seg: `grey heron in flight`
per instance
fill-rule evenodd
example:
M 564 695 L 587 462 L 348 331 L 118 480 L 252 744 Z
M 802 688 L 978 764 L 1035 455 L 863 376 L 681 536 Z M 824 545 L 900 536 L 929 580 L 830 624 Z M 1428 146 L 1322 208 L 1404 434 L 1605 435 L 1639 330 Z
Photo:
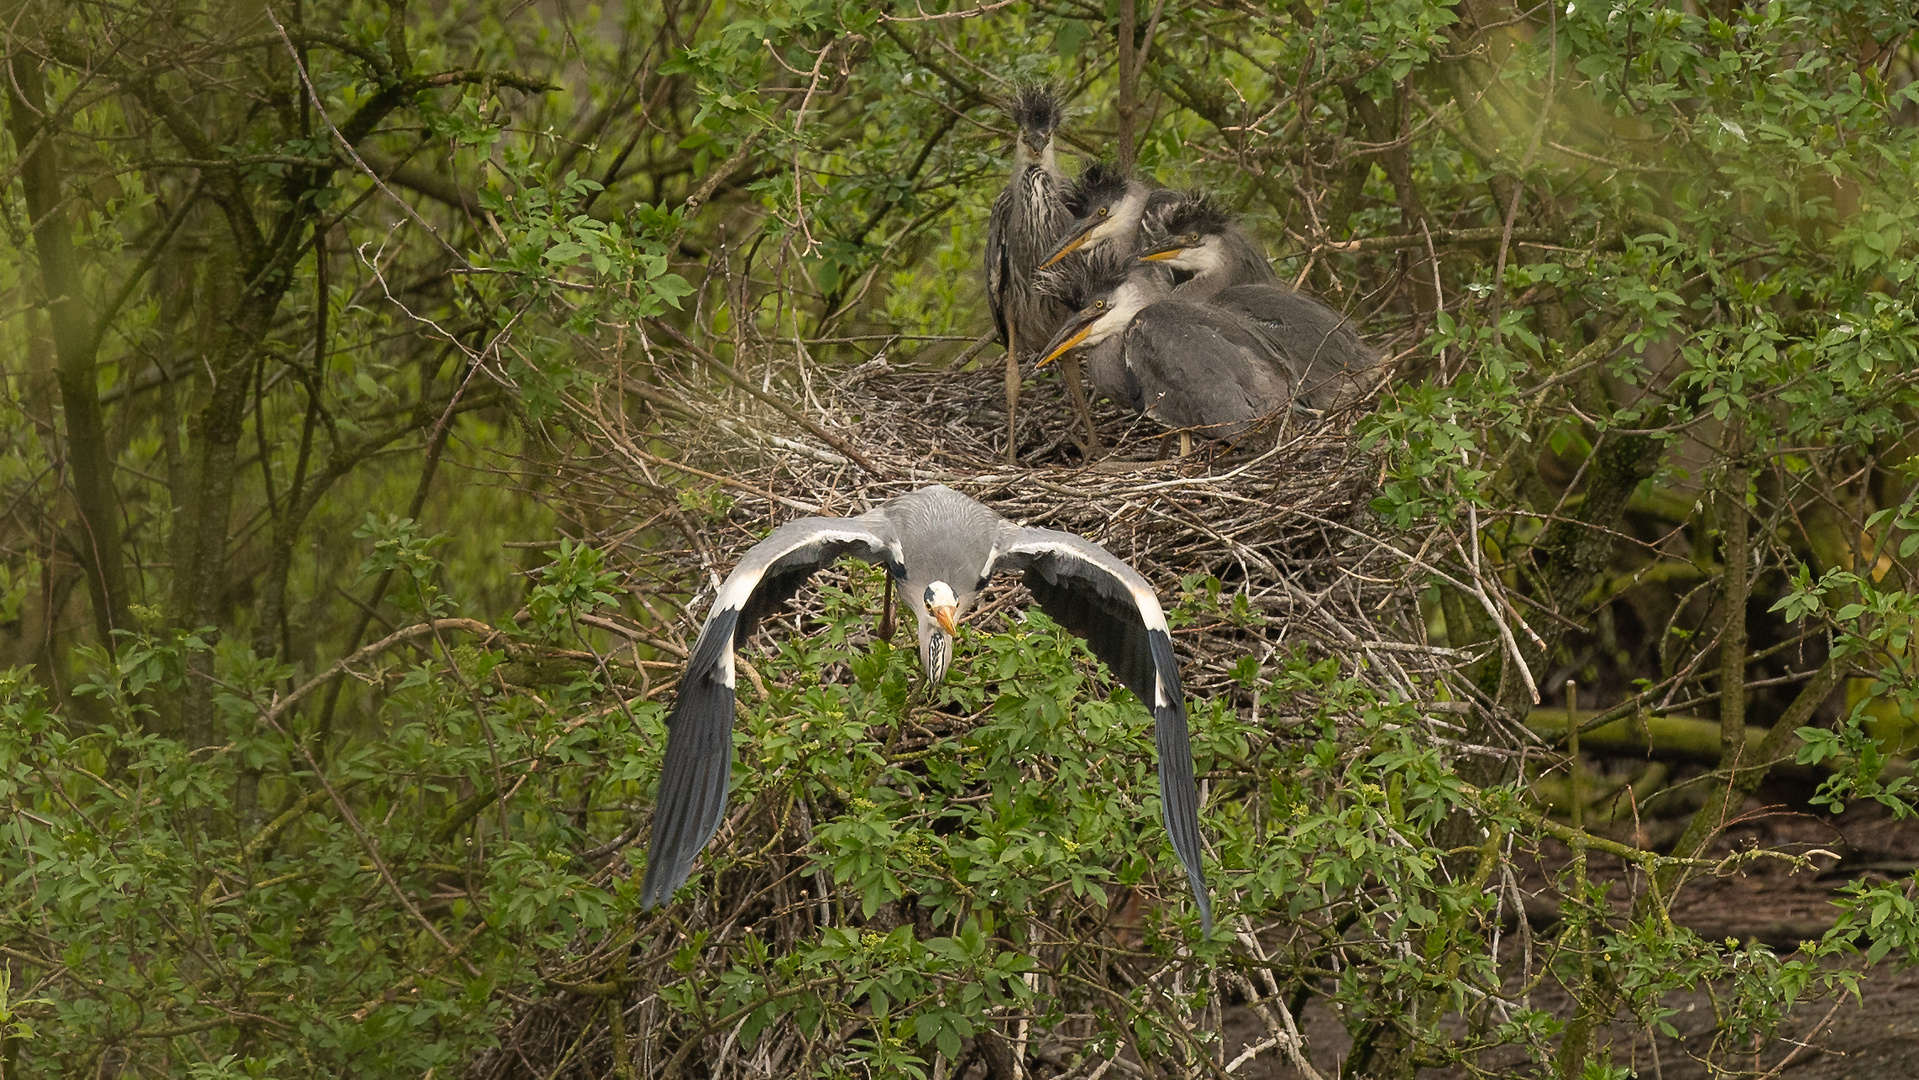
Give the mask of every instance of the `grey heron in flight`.
M 1016 127 L 1013 170 L 1008 183 L 994 202 L 989 219 L 984 253 L 988 298 L 999 342 L 1006 348 L 1007 461 L 1017 457 L 1017 411 L 1022 364 L 1037 345 L 1049 339 L 1071 309 L 1036 287 L 1035 272 L 1072 218 L 1067 199 L 1069 185 L 1056 160 L 1053 137 L 1063 118 L 1063 104 L 1056 89 L 1042 85 L 1020 86 L 1008 111 Z M 1078 366 L 1062 367 L 1069 394 L 1090 438 L 1094 427 L 1080 382 Z
M 1041 355 L 1040 366 L 1078 349 L 1091 348 L 1110 357 L 1116 340 L 1118 359 L 1135 390 L 1134 408 L 1167 427 L 1224 439 L 1238 438 L 1262 418 L 1294 403 L 1294 375 L 1279 347 L 1257 325 L 1215 305 L 1178 300 L 1169 281 L 1149 263 L 1130 268 L 1088 268 L 1080 290 L 1086 304 L 1064 324 Z
M 937 484 L 897 497 L 856 518 L 802 518 L 781 526 L 748 551 L 722 585 L 689 659 L 672 712 L 641 898 L 643 908 L 664 903 L 687 878 L 695 858 L 723 820 L 732 758 L 732 730 L 736 707 L 734 648 L 748 640 L 757 622 L 796 593 L 813 573 L 845 555 L 882 566 L 917 621 L 920 657 L 933 686 L 947 675 L 958 625 L 993 574 L 1018 571 L 1043 612 L 1087 641 L 1089 647 L 1153 713 L 1164 821 L 1199 907 L 1203 930 L 1211 932 L 1210 902 L 1202 870 L 1197 798 L 1183 693 L 1167 622 L 1151 585 L 1126 563 L 1091 541 L 1066 532 L 1015 525 L 966 495 Z

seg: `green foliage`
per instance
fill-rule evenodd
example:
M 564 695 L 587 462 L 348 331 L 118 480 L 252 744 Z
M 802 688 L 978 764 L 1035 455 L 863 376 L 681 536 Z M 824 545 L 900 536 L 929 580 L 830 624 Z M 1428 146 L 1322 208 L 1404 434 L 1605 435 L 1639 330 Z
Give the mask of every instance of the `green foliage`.
M 379 572 L 403 575 L 402 590 L 394 599 L 411 616 L 437 617 L 446 614 L 451 608 L 435 582 L 441 564 L 432 555 L 433 549 L 446 542 L 446 535 L 422 537 L 418 523 L 411 519 L 389 517 L 383 520 L 369 513 L 365 522 L 353 534 L 356 539 L 374 540 L 371 554 L 360 564 L 359 575 L 364 578 Z
M 1846 884 L 1833 931 L 1793 953 L 1703 939 L 1671 921 L 1670 863 L 1552 881 L 1563 929 L 1511 962 L 1519 856 L 1571 837 L 1508 764 L 1535 675 L 1547 700 L 1570 672 L 1606 707 L 1709 703 L 1738 670 L 1748 721 L 1775 724 L 1827 669 L 1848 705 L 1795 722 L 1825 808 L 1916 806 L 1896 758 L 1918 706 L 1919 532 L 1911 419 L 1919 412 L 1919 99 L 1910 4 L 1449 3 L 1137 4 L 1137 163 L 1154 181 L 1214 188 L 1272 249 L 1282 272 L 1351 316 L 1399 365 L 1360 436 L 1380 471 L 1353 528 L 1385 542 L 1431 608 L 1405 642 L 1298 645 L 1262 588 L 1220 566 L 1154 566 L 1178 628 L 1230 627 L 1245 653 L 1194 657 L 1192 716 L 1220 932 L 1204 942 L 1159 820 L 1150 716 L 1043 615 L 965 638 L 951 683 L 929 695 L 911 649 L 864 640 L 870 574 L 748 653 L 728 823 L 666 914 L 638 912 L 634 881 L 665 736 L 663 701 L 708 572 L 762 524 L 763 497 L 703 477 L 740 459 L 682 424 L 685 401 L 733 401 L 710 356 L 810 413 L 819 383 L 883 351 L 894 364 L 943 363 L 989 327 L 979 295 L 980 224 L 1005 172 L 1005 85 L 1050 78 L 1076 95 L 1063 146 L 1069 170 L 1118 150 L 1117 15 L 1102 7 L 881 6 L 826 0 L 568 9 L 475 1 L 212 8 L 159 1 L 130 9 L 28 4 L 6 30 L 12 66 L 0 160 L 0 370 L 15 408 L 0 416 L 0 669 L 1 1063 L 30 1075 L 443 1076 L 563 1028 L 578 1072 L 620 1074 L 603 1012 L 580 1001 L 645 1002 L 649 1057 L 691 1076 L 747 1046 L 808 1075 L 931 1076 L 1021 1016 L 1038 1032 L 1097 1017 L 1071 1068 L 1124 1053 L 1165 1072 L 1201 1072 L 1223 1003 L 1329 1005 L 1354 1038 L 1349 1072 L 1398 1077 L 1517 1059 L 1565 1075 L 1622 1075 L 1581 1024 L 1617 1015 L 1669 1033 L 1677 993 L 1716 995 L 1715 1069 L 1814 997 L 1858 990 L 1876 964 L 1919 960 L 1910 882 Z M 1396 683 L 1379 643 L 1461 658 L 1456 678 Z M 1718 657 L 1734 581 L 1749 589 L 1750 655 Z M 1727 568 L 1726 506 L 1749 513 L 1753 565 Z M 1529 1008 L 1510 988 L 1549 978 L 1573 1009 Z
M 134 1046 L 162 1046 L 192 1030 L 191 1075 L 315 1074 L 388 1075 L 449 1068 L 496 1038 L 504 1004 L 496 991 L 532 978 L 541 951 L 621 923 L 637 909 L 636 885 L 598 882 L 569 849 L 580 832 L 552 808 L 584 799 L 617 799 L 629 782 L 597 768 L 603 749 L 633 754 L 635 730 L 617 710 L 583 722 L 575 712 L 592 683 L 543 687 L 540 696 L 487 689 L 505 654 L 480 647 L 387 660 L 361 676 L 384 686 L 381 738 L 349 744 L 318 763 L 305 730 L 276 720 L 275 700 L 287 670 L 237 649 L 212 649 L 222 744 L 199 750 L 146 730 L 147 699 L 181 690 L 191 655 L 211 648 L 199 635 L 162 640 L 130 636 L 113 659 L 95 653 L 96 680 L 75 689 L 101 702 L 100 721 L 77 726 L 21 671 L 0 679 L 0 794 L 15 808 L 1 868 L 15 891 L 5 934 L 31 933 L 59 972 L 34 998 L 12 1001 L 12 1031 L 108 1032 Z M 90 1072 L 86 1041 L 38 1038 L 20 1051 L 37 1076 Z M 282 1034 L 262 1042 L 259 1025 Z
M 527 604 L 537 626 L 550 635 L 570 627 L 582 613 L 597 607 L 617 604 L 616 593 L 620 592 L 619 575 L 607 570 L 605 554 L 563 538 L 558 549 L 547 553 L 549 561 L 539 572 L 540 583 L 531 590 Z

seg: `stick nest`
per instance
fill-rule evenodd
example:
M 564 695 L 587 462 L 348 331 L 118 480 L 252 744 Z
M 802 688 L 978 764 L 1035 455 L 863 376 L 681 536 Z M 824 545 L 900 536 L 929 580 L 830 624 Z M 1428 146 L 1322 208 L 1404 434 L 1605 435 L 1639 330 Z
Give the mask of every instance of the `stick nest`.
M 1176 644 L 1189 697 L 1232 699 L 1246 723 L 1283 734 L 1314 706 L 1302 699 L 1291 716 L 1257 716 L 1242 681 L 1248 656 L 1270 677 L 1276 653 L 1338 657 L 1344 672 L 1400 698 L 1432 702 L 1439 681 L 1452 682 L 1459 654 L 1427 643 L 1415 596 L 1425 583 L 1417 537 L 1389 536 L 1366 506 L 1381 467 L 1352 438 L 1353 416 L 1283 419 L 1232 448 L 1202 441 L 1189 457 L 1163 457 L 1164 432 L 1104 401 L 1095 405 L 1101 450 L 1086 454 L 1062 385 L 1053 377 L 1029 378 L 1020 403 L 1018 464 L 1005 462 L 1004 371 L 996 355 L 973 371 L 906 368 L 879 359 L 839 373 L 800 365 L 771 380 L 751 369 L 723 381 L 696 374 L 718 362 L 693 350 L 668 354 L 650 342 L 647 362 L 622 365 L 593 398 L 572 400 L 567 415 L 577 437 L 552 493 L 581 536 L 618 555 L 631 595 L 650 617 L 618 624 L 618 633 L 656 649 L 656 660 L 637 661 L 623 696 L 669 701 L 671 684 L 718 585 L 743 552 L 775 526 L 800 515 L 860 513 L 894 496 L 937 481 L 968 493 L 1013 521 L 1075 532 L 1101 543 L 1149 578 L 1174 616 Z M 472 1064 L 471 1075 L 609 1075 L 616 1058 L 732 1074 L 725 1034 L 676 1027 L 661 1010 L 659 991 L 681 936 L 655 912 L 636 931 L 575 942 L 545 975 L 556 985 L 596 987 L 518 1008 L 500 1048 Z M 770 853 L 768 870 L 725 874 L 683 916 L 709 932 L 707 956 L 754 926 L 789 943 L 804 938 L 818 902 L 806 900 L 805 837 L 736 805 L 717 840 Z M 971 623 L 985 633 L 1018 616 L 1031 600 L 1011 576 L 989 589 Z M 642 841 L 648 815 L 641 811 L 622 835 L 590 852 L 603 883 L 626 871 L 617 850 Z M 626 1045 L 596 1006 L 611 992 L 622 1000 Z M 769 623 L 760 636 L 791 632 L 817 600 L 802 589 L 790 624 Z M 1179 964 L 1143 965 L 1129 979 L 1176 982 Z M 1431 735 L 1443 742 L 1457 729 L 1434 718 Z M 609 988 L 606 971 L 626 972 L 635 977 Z M 792 1048 L 790 1038 L 769 1032 L 767 1046 Z M 1183 903 L 1184 880 L 1172 880 L 1170 896 Z
M 1102 544 L 1153 582 L 1167 607 L 1215 581 L 1229 600 L 1238 594 L 1261 619 L 1199 619 L 1177 633 L 1189 693 L 1222 688 L 1225 672 L 1249 654 L 1264 662 L 1277 650 L 1297 646 L 1367 662 L 1357 674 L 1410 698 L 1431 699 L 1431 684 L 1456 666 L 1452 651 L 1428 646 L 1414 599 L 1423 582 L 1412 556 L 1421 538 L 1388 535 L 1367 507 L 1381 464 L 1352 437 L 1356 413 L 1327 417 L 1281 416 L 1234 446 L 1196 439 L 1194 453 L 1179 458 L 1173 436 L 1107 402 L 1094 403 L 1100 447 L 1090 455 L 1059 380 L 1029 377 L 1020 397 L 1018 464 L 1006 462 L 1003 370 L 996 356 L 971 372 L 891 366 L 883 357 L 839 374 L 804 368 L 758 395 L 691 379 L 665 365 L 648 365 L 641 385 L 630 368 L 594 400 L 574 403 L 588 453 L 568 459 L 561 491 L 565 507 L 588 535 L 626 549 L 633 590 L 652 596 L 663 620 L 648 631 L 684 649 L 696 632 L 714 590 L 743 552 L 779 523 L 810 514 L 849 516 L 927 484 L 942 483 L 973 496 L 1014 522 L 1075 532 Z M 1023 589 L 1007 578 L 983 599 L 984 614 L 1027 603 Z

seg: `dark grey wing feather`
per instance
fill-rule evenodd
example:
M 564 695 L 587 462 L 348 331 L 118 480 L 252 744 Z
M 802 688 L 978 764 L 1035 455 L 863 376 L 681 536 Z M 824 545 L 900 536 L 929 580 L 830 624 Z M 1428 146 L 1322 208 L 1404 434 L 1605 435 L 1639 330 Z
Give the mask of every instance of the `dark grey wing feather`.
M 1009 247 L 1006 236 L 1006 226 L 1012 210 L 1013 188 L 1009 186 L 995 199 L 989 219 L 985 250 L 988 301 L 1000 345 L 1006 346 L 1008 341 L 1005 291 L 1011 278 Z
M 1350 318 L 1308 295 L 1276 284 L 1239 286 L 1218 292 L 1211 301 L 1218 307 L 1234 314 L 1284 356 L 1298 383 L 1300 399 L 1311 408 L 1327 408 L 1346 403 L 1370 391 L 1377 380 L 1381 355 L 1360 338 Z
M 707 622 L 683 678 L 668 724 L 669 735 L 655 807 L 642 892 L 642 908 L 650 908 L 665 902 L 689 876 L 694 859 L 715 832 L 723 816 L 732 759 L 732 731 L 735 706 L 731 652 L 740 614 L 739 610 L 716 611 Z
M 1095 543 L 1070 533 L 1008 525 L 999 544 L 993 571 L 1022 570 L 1025 583 L 1046 615 L 1086 640 L 1090 648 L 1153 713 L 1165 825 L 1199 906 L 1204 932 L 1211 932 L 1211 906 L 1202 866 L 1197 793 L 1184 698 L 1168 626 L 1151 585 L 1132 568 Z
M 1238 438 L 1262 417 L 1288 405 L 1292 399 L 1292 374 L 1275 346 L 1239 316 L 1214 306 L 1175 300 L 1153 304 L 1137 315 L 1124 334 L 1126 361 L 1140 385 L 1144 412 L 1173 429 L 1195 429 L 1213 438 Z
M 807 518 L 785 524 L 748 551 L 721 587 L 688 662 L 668 724 L 669 730 L 641 895 L 643 909 L 664 903 L 688 877 L 695 859 L 723 820 L 732 756 L 732 730 L 735 713 L 734 648 L 746 642 L 759 620 L 790 598 L 813 573 L 845 555 L 886 564 L 895 577 L 901 576 L 890 526 L 881 517 L 865 516 L 851 519 Z

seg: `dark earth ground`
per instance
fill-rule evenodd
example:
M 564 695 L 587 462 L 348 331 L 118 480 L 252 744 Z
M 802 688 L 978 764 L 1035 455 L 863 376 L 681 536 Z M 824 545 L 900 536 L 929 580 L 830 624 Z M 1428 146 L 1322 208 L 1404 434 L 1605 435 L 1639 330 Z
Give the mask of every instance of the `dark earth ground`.
M 1878 883 L 1908 879 L 1919 866 L 1919 821 L 1900 821 L 1878 804 L 1855 805 L 1839 816 L 1817 813 L 1804 802 L 1811 787 L 1769 788 L 1746 807 L 1746 819 L 1718 841 L 1719 855 L 1758 845 L 1797 853 L 1823 849 L 1839 858 L 1813 857 L 1821 870 L 1793 872 L 1784 861 L 1759 860 L 1730 876 L 1696 878 L 1685 886 L 1673 911 L 1674 921 L 1712 939 L 1758 940 L 1784 956 L 1831 926 L 1838 912 L 1830 905 L 1840 886 L 1855 879 Z M 1705 991 L 1668 996 L 1678 1037 L 1649 1038 L 1646 1029 L 1620 1022 L 1594 1038 L 1598 1046 L 1610 1041 L 1612 1058 L 1645 1079 L 1690 1080 L 1738 1075 L 1796 1080 L 1919 1080 L 1919 970 L 1896 970 L 1897 951 L 1865 974 L 1858 995 L 1799 1002 L 1775 1039 L 1753 1056 L 1720 1057 L 1719 1065 L 1738 1072 L 1715 1071 L 1699 1058 L 1713 1041 L 1715 1019 Z M 1309 1059 L 1328 1080 L 1335 1077 L 1351 1039 L 1325 1006 L 1315 1000 L 1298 1019 Z M 1566 864 L 1565 849 L 1543 852 L 1519 883 L 1533 912 L 1535 934 L 1547 932 L 1558 893 L 1554 882 Z M 1231 1062 L 1244 1047 L 1267 1037 L 1263 1019 L 1243 1005 L 1225 1010 L 1225 1060 Z M 1235 1076 L 1293 1080 L 1301 1075 L 1274 1048 L 1245 1063 Z M 1533 993 L 1533 1005 L 1566 1017 L 1571 1005 L 1563 992 L 1543 986 Z M 1522 1060 L 1483 1063 L 1512 1067 L 1519 1076 L 1533 1071 Z M 1591 867 L 1595 878 L 1606 872 L 1596 861 Z M 1436 1078 L 1452 1074 L 1435 1070 L 1421 1075 Z

